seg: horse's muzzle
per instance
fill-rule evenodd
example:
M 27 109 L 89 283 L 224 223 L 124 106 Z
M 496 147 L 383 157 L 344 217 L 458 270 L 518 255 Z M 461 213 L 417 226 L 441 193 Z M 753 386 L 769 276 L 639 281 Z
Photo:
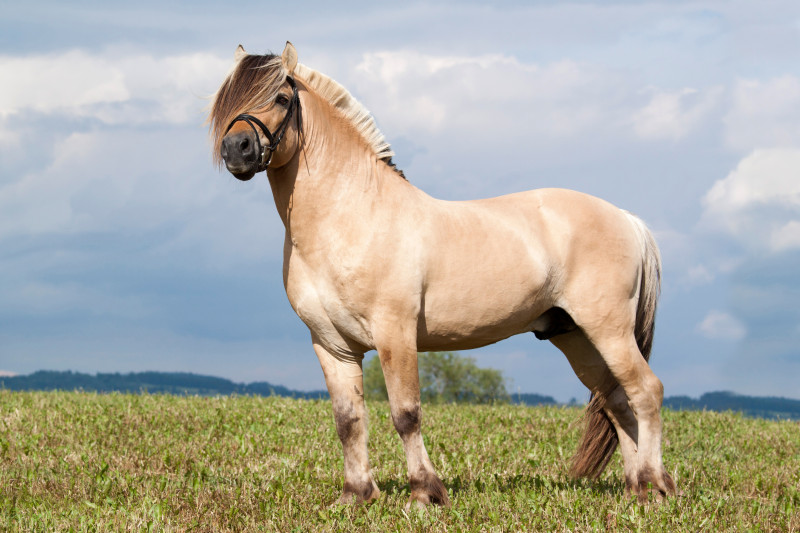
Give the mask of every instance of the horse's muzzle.
M 221 156 L 225 163 L 227 169 L 233 176 L 242 181 L 246 181 L 252 178 L 259 170 L 261 156 L 258 152 L 259 143 L 255 137 L 255 133 L 248 131 L 242 131 L 234 133 L 230 133 L 223 138 L 220 150 Z

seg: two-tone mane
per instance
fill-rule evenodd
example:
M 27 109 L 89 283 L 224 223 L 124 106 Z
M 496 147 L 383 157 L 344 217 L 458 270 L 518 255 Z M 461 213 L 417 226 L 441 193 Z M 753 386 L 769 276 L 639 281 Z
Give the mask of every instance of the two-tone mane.
M 213 144 L 214 162 L 221 166 L 220 147 L 227 127 L 234 118 L 243 113 L 250 113 L 265 109 L 273 102 L 287 77 L 287 73 L 282 64 L 280 56 L 269 54 L 263 55 L 244 55 L 234 66 L 213 98 L 208 120 Z M 376 157 L 386 163 L 404 177 L 403 172 L 396 168 L 392 160 L 394 153 L 382 133 L 378 128 L 373 116 L 347 89 L 329 77 L 302 64 L 297 64 L 293 76 L 309 89 L 313 90 L 347 121 L 351 124 L 372 150 Z

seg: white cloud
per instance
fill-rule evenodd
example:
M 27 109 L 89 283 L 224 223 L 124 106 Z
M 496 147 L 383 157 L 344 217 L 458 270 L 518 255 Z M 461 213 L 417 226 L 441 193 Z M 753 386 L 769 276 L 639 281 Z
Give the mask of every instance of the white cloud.
M 719 86 L 702 92 L 691 88 L 686 88 L 679 91 L 655 91 L 649 103 L 634 114 L 632 121 L 635 132 L 642 138 L 653 140 L 671 140 L 676 141 L 682 139 L 701 123 L 715 107 L 723 91 Z
M 712 227 L 722 230 L 741 243 L 758 249 L 774 252 L 800 248 L 800 238 L 797 231 L 800 227 L 800 149 L 775 149 L 757 150 L 741 160 L 737 168 L 725 178 L 716 182 L 704 197 L 704 221 Z
M 689 283 L 700 284 L 707 284 L 713 282 L 716 277 L 715 271 L 709 269 L 706 265 L 698 264 L 689 268 L 685 277 Z
M 721 340 L 738 341 L 744 338 L 747 333 L 746 327 L 738 319 L 727 313 L 715 310 L 708 313 L 704 319 L 698 326 L 697 330 L 706 337 L 712 339 Z
M 216 266 L 263 259 L 266 249 L 251 244 L 254 238 L 262 244 L 267 232 L 272 248 L 280 250 L 281 227 L 273 223 L 274 210 L 264 188 L 241 183 L 213 169 L 204 130 L 198 128 L 164 128 L 157 131 L 118 130 L 111 135 L 106 131 L 72 134 L 56 142 L 53 161 L 46 168 L 23 175 L 16 181 L 0 187 L 0 239 L 42 235 L 81 235 L 99 232 L 119 235 L 120 239 L 152 233 L 149 251 L 158 255 L 162 246 L 182 254 L 195 253 Z M 163 227 L 173 228 L 178 233 L 166 244 L 159 235 Z M 241 232 L 242 226 L 253 229 Z
M 357 92 L 373 107 L 380 108 L 379 122 L 404 133 L 419 132 L 437 133 L 445 128 L 451 133 L 500 138 L 497 131 L 512 134 L 522 131 L 544 137 L 568 137 L 588 129 L 613 122 L 613 108 L 621 103 L 624 98 L 617 89 L 614 76 L 599 69 L 567 60 L 542 65 L 523 63 L 510 56 L 495 54 L 476 56 L 435 56 L 412 51 L 387 51 L 365 54 L 349 81 Z
M 177 123 L 202 120 L 201 110 L 207 104 L 203 97 L 213 94 L 232 61 L 204 53 L 157 57 L 139 53 L 128 54 L 116 53 L 91 54 L 80 50 L 74 50 L 63 53 L 18 57 L 0 55 L 0 118 L 27 111 L 95 118 L 110 124 L 137 124 L 154 122 Z
M 767 80 L 740 79 L 733 89 L 733 100 L 729 111 L 724 118 L 726 143 L 731 147 L 740 150 L 749 151 L 757 148 L 772 147 L 788 147 L 800 145 L 800 78 L 789 74 Z
M 771 247 L 778 251 L 782 251 L 796 248 L 800 249 L 800 220 L 790 220 L 789 222 L 774 231 L 771 236 L 770 243 Z

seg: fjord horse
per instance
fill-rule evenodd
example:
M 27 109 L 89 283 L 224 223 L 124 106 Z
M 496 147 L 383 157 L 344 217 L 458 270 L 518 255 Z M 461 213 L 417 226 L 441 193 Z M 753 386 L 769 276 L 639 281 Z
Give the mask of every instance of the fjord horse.
M 410 503 L 447 505 L 450 499 L 423 444 L 417 351 L 471 349 L 529 331 L 551 342 L 565 354 L 578 377 L 591 392 L 585 434 L 574 459 L 572 474 L 596 479 L 619 445 L 623 459 L 626 488 L 644 502 L 651 491 L 659 497 L 675 493 L 675 484 L 663 466 L 661 449 L 663 385 L 648 366 L 660 280 L 660 255 L 652 235 L 640 219 L 600 199 L 569 190 L 543 189 L 476 201 L 456 202 L 434 199 L 409 183 L 391 161 L 392 152 L 369 113 L 340 84 L 298 62 L 295 48 L 288 42 L 282 55 L 248 55 L 241 46 L 236 50 L 234 66 L 213 99 L 209 117 L 215 160 L 242 181 L 265 169 L 285 231 L 283 278 L 289 302 L 310 331 L 312 343 L 323 370 L 344 455 L 344 485 L 340 501 L 368 501 L 379 495 L 367 454 L 367 424 L 362 381 L 362 360 L 366 351 L 377 350 L 387 387 L 393 423 L 404 445 L 411 490 Z

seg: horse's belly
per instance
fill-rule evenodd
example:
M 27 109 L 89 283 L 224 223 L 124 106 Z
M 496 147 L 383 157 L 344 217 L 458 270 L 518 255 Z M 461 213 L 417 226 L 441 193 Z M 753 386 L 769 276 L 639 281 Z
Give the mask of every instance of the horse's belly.
M 504 313 L 500 312 L 488 317 L 485 309 L 473 315 L 465 315 L 455 312 L 446 317 L 435 318 L 427 317 L 419 323 L 418 346 L 420 351 L 426 351 L 442 349 L 457 350 L 475 348 L 491 344 L 520 333 L 532 331 L 534 320 L 546 310 L 533 307 L 528 307 L 513 313 Z
M 536 319 L 553 305 L 545 272 L 529 264 L 524 274 L 517 272 L 503 276 L 489 276 L 457 277 L 440 290 L 433 290 L 426 294 L 425 303 L 418 329 L 418 342 L 421 351 L 436 349 L 469 349 L 493 343 L 519 333 L 530 332 Z

